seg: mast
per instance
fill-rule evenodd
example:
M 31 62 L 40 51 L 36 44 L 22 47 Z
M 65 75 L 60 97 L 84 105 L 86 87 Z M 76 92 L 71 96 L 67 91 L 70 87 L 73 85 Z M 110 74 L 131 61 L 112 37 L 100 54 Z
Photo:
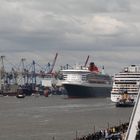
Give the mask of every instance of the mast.
M 26 59 L 24 58 L 21 59 L 22 67 L 22 73 L 24 80 L 24 85 L 25 83 L 26 73 L 25 64 L 24 63 Z
M 35 69 L 36 71 L 35 65 L 35 61 L 33 59 L 32 66 L 33 64 L 32 73 L 33 71 L 32 76 L 32 84 L 35 84 L 36 86 L 36 73 Z
M 0 88 L 2 89 L 3 86 L 5 86 L 5 73 L 4 60 L 5 56 L 1 56 L 0 59 L 1 57 L 1 66 L 0 79 Z M 2 81 L 3 78 L 3 83 Z M 3 85 L 2 86 L 2 84 L 3 84 Z
M 1 62 L 2 66 L 2 70 L 5 71 L 4 64 L 4 60 L 5 56 L 1 56 L 1 58 L 2 64 Z

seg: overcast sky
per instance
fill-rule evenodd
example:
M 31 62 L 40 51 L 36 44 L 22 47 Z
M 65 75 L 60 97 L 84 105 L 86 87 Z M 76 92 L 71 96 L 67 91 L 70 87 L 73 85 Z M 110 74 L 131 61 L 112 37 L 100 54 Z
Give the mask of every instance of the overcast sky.
M 84 64 L 88 55 L 90 55 L 89 61 L 94 61 L 100 68 L 103 64 L 106 72 L 112 74 L 119 72 L 123 67 L 128 65 L 135 64 L 140 64 L 140 1 L 138 0 L 0 0 L 0 55 L 6 57 L 6 59 L 15 64 L 19 63 L 22 58 L 26 58 L 27 61 L 30 62 L 34 60 L 41 64 L 46 64 L 53 61 L 55 54 L 58 53 L 58 58 L 56 63 L 56 67 L 67 64 L 73 65 L 77 63 Z

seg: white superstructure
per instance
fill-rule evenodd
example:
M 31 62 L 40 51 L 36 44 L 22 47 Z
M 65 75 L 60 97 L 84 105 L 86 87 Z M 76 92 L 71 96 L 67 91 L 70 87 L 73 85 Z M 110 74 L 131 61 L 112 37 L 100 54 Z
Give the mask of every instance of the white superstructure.
M 113 85 L 111 93 L 111 99 L 113 102 L 117 102 L 117 99 L 120 98 L 123 91 L 127 90 L 129 96 L 134 99 L 135 102 L 136 100 L 136 98 L 139 90 L 140 74 L 140 66 L 132 65 L 128 67 L 125 67 L 122 71 L 117 74 L 114 75 L 113 80 Z
M 79 68 L 73 69 L 69 69 L 63 70 L 61 72 L 63 73 L 63 77 L 64 81 L 61 83 L 79 83 L 80 84 L 86 81 L 86 75 L 90 73 L 91 72 L 87 69 L 83 67 Z
M 48 74 L 45 76 L 46 77 L 41 80 L 41 85 L 45 87 L 53 87 L 51 86 L 56 85 L 57 81 L 57 80 L 53 74 L 51 73 L 52 74 Z

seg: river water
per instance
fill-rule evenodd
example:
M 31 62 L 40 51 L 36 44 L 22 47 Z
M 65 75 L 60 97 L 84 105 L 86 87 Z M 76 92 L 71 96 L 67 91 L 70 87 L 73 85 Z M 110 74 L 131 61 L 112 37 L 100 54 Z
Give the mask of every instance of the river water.
M 73 140 L 77 136 L 83 136 L 98 130 L 117 125 L 121 123 L 128 122 L 133 108 L 116 108 L 114 103 L 111 102 L 110 98 L 100 98 L 78 99 L 69 99 L 65 96 L 60 96 L 54 95 L 48 97 L 40 96 L 38 97 L 34 96 L 26 97 L 23 99 L 18 99 L 15 97 L 0 97 L 0 140 Z

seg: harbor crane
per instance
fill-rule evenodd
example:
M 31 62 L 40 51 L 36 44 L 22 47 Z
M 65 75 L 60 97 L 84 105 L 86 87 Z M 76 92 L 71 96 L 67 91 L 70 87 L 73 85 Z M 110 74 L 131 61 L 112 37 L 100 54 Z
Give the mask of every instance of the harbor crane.
M 51 68 L 48 72 L 48 74 L 51 74 L 54 68 L 58 55 L 58 53 L 56 53 L 55 57 L 52 64 Z
M 84 65 L 84 67 L 86 67 L 89 59 L 89 55 L 88 55 Z

